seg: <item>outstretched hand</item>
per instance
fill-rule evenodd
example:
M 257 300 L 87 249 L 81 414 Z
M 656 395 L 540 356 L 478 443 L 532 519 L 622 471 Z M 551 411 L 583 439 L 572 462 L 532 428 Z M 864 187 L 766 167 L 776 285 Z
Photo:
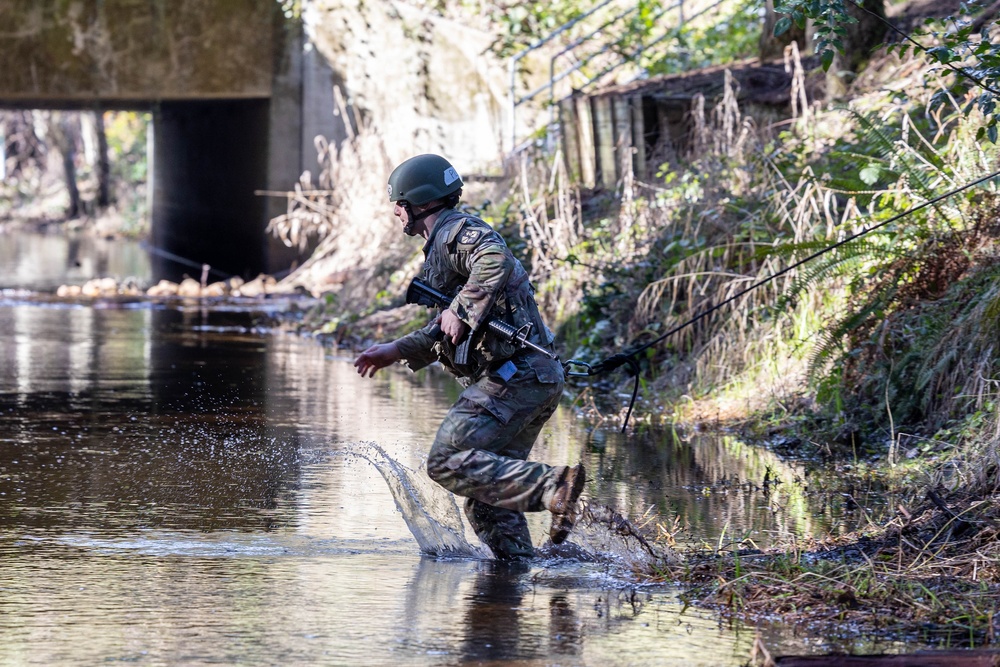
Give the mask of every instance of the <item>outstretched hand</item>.
M 376 371 L 394 363 L 402 358 L 394 342 L 392 343 L 376 344 L 363 351 L 354 362 L 358 372 L 362 377 L 373 377 Z

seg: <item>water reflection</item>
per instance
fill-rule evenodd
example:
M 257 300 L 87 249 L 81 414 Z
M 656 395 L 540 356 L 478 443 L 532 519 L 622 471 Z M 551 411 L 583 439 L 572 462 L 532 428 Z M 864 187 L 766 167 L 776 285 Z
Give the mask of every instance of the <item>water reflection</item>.
M 374 441 L 395 460 L 416 472 L 458 387 L 441 373 L 394 370 L 372 381 L 359 380 L 350 363 L 311 341 L 259 333 L 253 311 L 155 307 L 101 308 L 0 304 L 0 651 L 0 664 L 86 664 L 121 660 L 160 664 L 391 664 L 444 665 L 492 661 L 504 664 L 736 665 L 745 662 L 752 637 L 678 605 L 673 588 L 638 589 L 609 565 L 553 560 L 518 570 L 475 559 L 422 559 L 382 477 L 366 459 L 350 455 L 360 441 Z M 559 410 L 544 433 L 534 455 L 557 464 L 584 459 L 595 475 L 586 495 L 634 516 L 643 513 L 668 524 L 677 516 L 696 540 L 716 541 L 723 532 L 751 533 L 757 539 L 831 529 L 842 517 L 817 513 L 795 480 L 803 471 L 726 437 L 684 442 L 668 433 L 626 436 L 586 430 L 569 410 Z M 540 543 L 547 530 L 546 518 L 535 514 L 531 528 Z M 759 486 L 767 470 L 782 481 L 777 492 Z
M 52 292 L 63 284 L 81 284 L 93 278 L 114 277 L 121 280 L 132 278 L 142 283 L 148 281 L 151 274 L 151 265 L 148 253 L 136 241 L 98 237 L 91 234 L 63 231 L 51 234 L 22 232 L 7 234 L 0 232 L 4 240 L 0 244 L 0 288 Z
M 0 525 L 52 526 L 61 523 L 108 527 L 144 527 L 211 528 L 268 525 L 274 518 L 245 510 L 273 510 L 278 494 L 297 473 L 297 435 L 286 426 L 268 423 L 264 410 L 267 379 L 262 346 L 220 345 L 213 353 L 215 367 L 208 368 L 204 356 L 208 334 L 180 333 L 183 315 L 171 310 L 107 310 L 26 307 L 6 309 L 11 316 L 0 320 L 0 337 L 7 341 L 0 408 L 0 472 L 0 493 L 10 501 L 0 505 Z M 279 397 L 267 404 L 281 412 L 284 399 Z

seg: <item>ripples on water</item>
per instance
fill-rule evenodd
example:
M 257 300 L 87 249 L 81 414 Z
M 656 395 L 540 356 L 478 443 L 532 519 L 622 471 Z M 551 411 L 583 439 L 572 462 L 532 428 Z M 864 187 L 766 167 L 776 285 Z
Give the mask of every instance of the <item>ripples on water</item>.
M 358 378 L 348 359 L 335 356 L 314 342 L 264 333 L 255 313 L 238 304 L 210 312 L 197 306 L 136 304 L 124 308 L 39 305 L 21 296 L 0 305 L 0 665 L 153 664 L 451 665 L 479 661 L 515 665 L 739 665 L 748 658 L 754 632 L 719 624 L 711 615 L 681 609 L 674 588 L 635 585 L 627 562 L 602 543 L 599 523 L 580 526 L 581 558 L 558 557 L 551 552 L 525 568 L 493 564 L 462 521 L 455 501 L 423 475 L 423 458 L 444 412 L 460 389 L 438 373 L 391 370 L 370 381 Z M 714 540 L 725 530 L 744 532 L 765 543 L 770 536 L 849 527 L 849 517 L 831 506 L 818 514 L 793 486 L 798 470 L 731 440 L 707 439 L 695 447 L 668 434 L 622 439 L 612 431 L 586 430 L 568 410 L 560 410 L 542 435 L 533 456 L 554 464 L 585 461 L 593 478 L 585 492 L 592 502 L 634 514 L 682 520 L 695 540 Z M 783 476 L 788 491 L 770 496 L 726 481 L 761 479 L 766 468 Z M 532 535 L 545 536 L 547 516 L 530 516 Z
M 637 588 L 607 564 L 548 558 L 521 569 L 495 565 L 462 524 L 456 503 L 421 474 L 424 451 L 456 390 L 433 373 L 391 372 L 372 382 L 359 379 L 350 364 L 309 341 L 260 334 L 250 313 L 143 309 L 52 308 L 24 303 L 1 305 L 0 332 L 3 390 L 0 396 L 0 665 L 125 663 L 148 664 L 386 664 L 446 665 L 486 659 L 505 664 L 738 664 L 748 653 L 748 637 L 719 627 L 708 615 L 682 613 L 670 589 Z M 538 455 L 559 463 L 582 455 L 565 432 L 540 443 Z M 395 502 L 392 485 L 410 484 L 417 513 Z M 544 535 L 543 517 L 535 516 L 533 534 Z M 421 556 L 421 551 L 449 554 L 448 558 Z

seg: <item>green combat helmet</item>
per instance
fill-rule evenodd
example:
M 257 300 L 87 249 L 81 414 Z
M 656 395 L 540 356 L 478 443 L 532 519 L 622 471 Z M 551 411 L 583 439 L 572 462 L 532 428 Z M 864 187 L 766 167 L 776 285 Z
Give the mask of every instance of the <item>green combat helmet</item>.
M 441 199 L 463 188 L 463 182 L 457 171 L 445 158 L 432 154 L 424 154 L 407 159 L 395 168 L 388 179 L 388 193 L 390 202 L 404 201 L 415 206 L 420 206 L 437 199 Z

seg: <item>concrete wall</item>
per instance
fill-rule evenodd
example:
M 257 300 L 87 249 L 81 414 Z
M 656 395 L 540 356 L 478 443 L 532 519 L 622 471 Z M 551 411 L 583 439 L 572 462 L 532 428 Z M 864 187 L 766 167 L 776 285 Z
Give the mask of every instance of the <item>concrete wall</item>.
M 17 30 L 0 30 L 0 46 L 6 66 L 0 69 L 0 107 L 84 109 L 133 108 L 153 112 L 150 180 L 153 254 L 156 279 L 200 274 L 193 264 L 209 263 L 216 272 L 252 277 L 261 271 L 278 272 L 300 258 L 298 250 L 287 249 L 264 233 L 268 219 L 284 211 L 285 201 L 255 195 L 254 191 L 289 189 L 316 155 L 304 133 L 303 104 L 310 104 L 318 77 L 303 56 L 303 33 L 300 22 L 283 20 L 276 0 L 10 0 L 0 3 L 0 25 L 17 25 Z
M 505 64 L 487 51 L 495 36 L 455 19 L 446 19 L 432 10 L 393 0 L 314 0 L 305 15 L 307 35 L 318 51 L 338 75 L 347 101 L 379 135 L 392 162 L 398 162 L 417 153 L 434 152 L 448 156 L 463 175 L 497 169 L 502 160 L 508 112 L 507 72 Z
M 249 277 L 260 271 L 277 272 L 304 258 L 297 249 L 287 249 L 265 234 L 266 223 L 286 209 L 285 198 L 254 195 L 254 191 L 290 191 L 304 170 L 319 176 L 314 137 L 322 135 L 338 146 L 348 135 L 344 113 L 378 134 L 385 154 L 394 163 L 420 152 L 438 152 L 450 157 L 464 175 L 495 169 L 501 163 L 507 90 L 505 66 L 485 53 L 494 36 L 396 0 L 312 0 L 302 22 L 284 20 L 277 0 L 1 0 L 0 49 L 5 61 L 0 71 L 0 108 L 145 109 L 154 113 L 154 155 L 151 171 L 153 244 L 165 253 Z M 157 277 L 176 278 L 199 270 L 159 255 Z M 391 218 L 384 207 L 361 212 L 362 219 Z M 388 177 L 379 159 L 377 181 Z M 334 86 L 342 91 L 343 101 L 334 100 Z
M 6 65 L 0 69 L 0 99 L 6 104 L 46 107 L 102 101 L 108 106 L 171 99 L 270 97 L 272 88 L 272 28 L 280 13 L 275 0 L 4 0 L 0 5 L 0 49 Z

